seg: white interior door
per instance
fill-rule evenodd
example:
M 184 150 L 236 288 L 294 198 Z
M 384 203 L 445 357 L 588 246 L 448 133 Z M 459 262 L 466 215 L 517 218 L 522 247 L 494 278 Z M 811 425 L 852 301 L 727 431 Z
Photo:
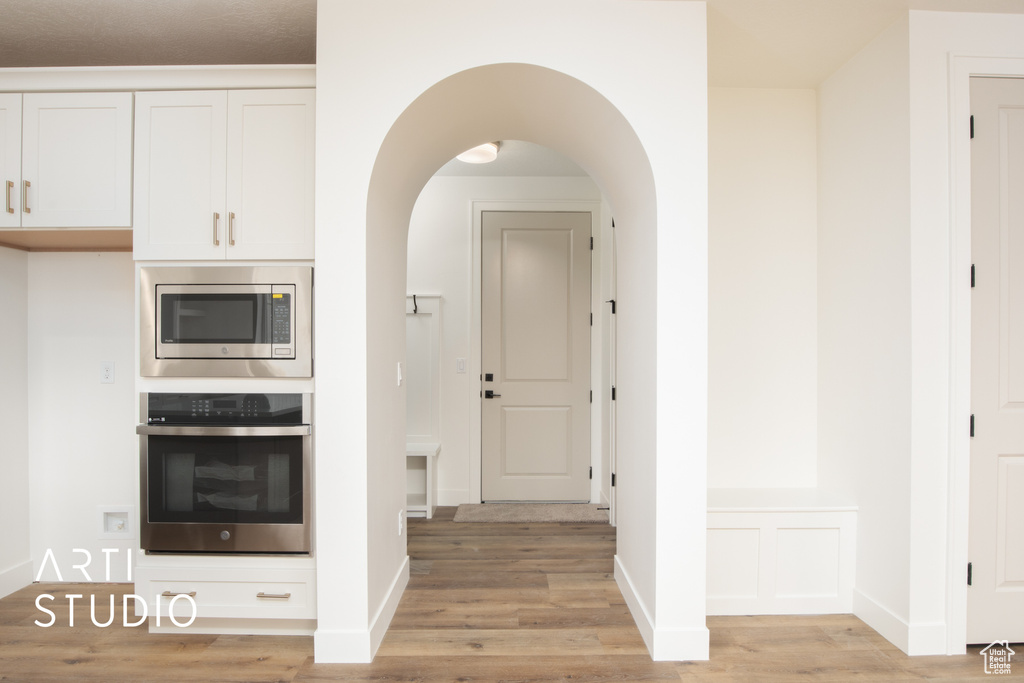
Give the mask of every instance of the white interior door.
M 590 501 L 590 370 L 591 214 L 587 212 L 487 212 L 482 212 L 482 366 L 483 378 L 481 487 L 483 501 Z
M 972 404 L 974 435 L 971 444 L 969 554 L 971 565 L 971 585 L 968 589 L 967 632 L 968 643 L 990 643 L 996 640 L 1024 641 L 1024 80 L 975 78 L 971 83 L 971 99 L 975 136 L 972 142 L 972 258 L 975 268 L 975 285 L 972 297 Z

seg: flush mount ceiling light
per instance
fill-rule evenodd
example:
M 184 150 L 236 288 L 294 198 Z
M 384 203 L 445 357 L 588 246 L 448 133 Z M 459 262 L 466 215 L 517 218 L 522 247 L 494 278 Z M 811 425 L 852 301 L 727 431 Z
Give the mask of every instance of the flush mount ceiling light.
M 456 158 L 461 161 L 468 163 L 474 163 L 476 164 L 492 162 L 496 159 L 499 147 L 499 142 L 488 142 L 470 149 L 458 155 Z

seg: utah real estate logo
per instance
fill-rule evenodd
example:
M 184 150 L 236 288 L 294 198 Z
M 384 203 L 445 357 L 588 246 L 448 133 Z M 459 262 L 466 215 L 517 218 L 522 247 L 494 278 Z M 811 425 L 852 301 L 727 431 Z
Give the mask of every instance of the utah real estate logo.
M 984 659 L 984 670 L 985 674 L 1007 675 L 1011 674 L 1011 658 L 1015 653 L 1009 646 L 1008 641 L 1005 640 L 1001 641 L 995 641 L 980 651 Z

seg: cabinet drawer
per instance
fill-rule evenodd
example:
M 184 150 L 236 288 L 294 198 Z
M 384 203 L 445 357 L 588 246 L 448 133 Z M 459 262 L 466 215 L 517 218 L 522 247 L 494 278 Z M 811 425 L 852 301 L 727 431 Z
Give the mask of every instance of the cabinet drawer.
M 303 573 L 286 580 L 190 580 L 186 578 L 172 579 L 161 578 L 138 584 L 136 588 L 147 591 L 139 594 L 147 600 L 151 617 L 156 615 L 157 603 L 160 615 L 170 615 L 172 598 L 178 594 L 191 594 L 196 606 L 196 618 L 258 618 L 311 619 L 316 617 L 315 572 Z M 173 613 L 177 619 L 186 619 L 192 616 L 192 606 L 187 599 L 174 600 Z

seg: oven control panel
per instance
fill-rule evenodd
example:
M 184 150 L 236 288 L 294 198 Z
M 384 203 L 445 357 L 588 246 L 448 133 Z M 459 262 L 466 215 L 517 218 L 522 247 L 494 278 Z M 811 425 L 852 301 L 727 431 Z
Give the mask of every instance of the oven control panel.
M 169 393 L 150 393 L 143 395 L 143 422 L 150 424 L 185 425 L 195 424 L 212 425 L 300 425 L 307 422 L 303 418 L 306 394 L 276 394 L 254 393 L 245 394 Z

